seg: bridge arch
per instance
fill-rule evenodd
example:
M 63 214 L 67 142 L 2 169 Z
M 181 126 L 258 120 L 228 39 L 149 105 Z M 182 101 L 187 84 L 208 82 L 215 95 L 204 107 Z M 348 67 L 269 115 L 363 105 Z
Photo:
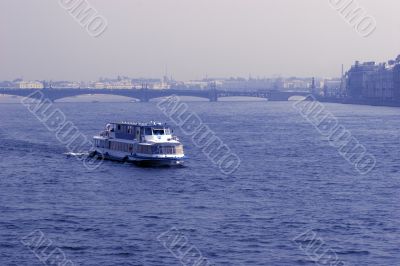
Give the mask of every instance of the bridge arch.
M 306 99 L 306 96 L 300 95 L 292 95 L 294 96 L 290 96 L 288 99 L 288 101 L 302 101 Z
M 293 95 L 288 98 L 288 101 L 308 101 L 313 100 L 312 96 L 309 94 L 305 95 Z
M 259 101 L 261 102 L 268 101 L 268 98 L 264 97 L 256 96 L 220 96 L 219 98 L 218 96 L 218 101 L 225 102 L 223 101 L 230 102 L 237 102 L 244 101 L 242 102 L 251 101 Z
M 210 99 L 206 97 L 194 96 L 186 96 L 176 95 L 184 102 L 208 102 L 209 100 Z M 149 99 L 151 103 L 152 102 L 158 102 L 163 100 L 173 95 L 167 95 L 169 96 L 157 97 L 156 97 Z
M 27 97 L 11 94 L 0 94 L 0 103 L 21 103 L 22 100 Z
M 107 102 L 140 102 L 140 99 L 133 97 L 126 96 L 115 94 L 109 94 L 95 93 L 93 94 L 80 94 L 53 99 L 54 102 Z

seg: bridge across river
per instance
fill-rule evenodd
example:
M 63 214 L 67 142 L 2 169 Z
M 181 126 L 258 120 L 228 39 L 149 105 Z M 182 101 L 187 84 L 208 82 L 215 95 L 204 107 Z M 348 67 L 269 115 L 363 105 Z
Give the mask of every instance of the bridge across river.
M 82 88 L 78 89 L 74 88 L 63 88 L 58 89 L 54 88 L 36 89 L 18 89 L 0 88 L 0 94 L 36 98 L 40 98 L 42 97 L 53 101 L 64 98 L 82 95 L 89 95 L 98 94 L 123 96 L 138 99 L 143 102 L 147 102 L 152 99 L 174 95 L 181 96 L 188 96 L 206 98 L 213 102 L 218 101 L 218 98 L 225 97 L 235 97 L 235 96 L 264 98 L 273 101 L 287 101 L 293 96 L 301 96 L 306 97 L 310 95 L 310 92 L 304 91 L 297 92 L 272 90 L 258 91 L 227 91 L 214 89 L 204 90 L 189 90 L 167 89 L 163 90 L 145 89 L 86 89 Z

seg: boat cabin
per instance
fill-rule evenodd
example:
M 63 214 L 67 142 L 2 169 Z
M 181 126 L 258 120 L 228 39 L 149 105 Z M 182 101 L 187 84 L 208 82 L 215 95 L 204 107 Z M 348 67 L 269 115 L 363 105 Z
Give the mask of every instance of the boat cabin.
M 154 138 L 158 139 L 162 139 L 167 138 L 171 139 L 172 135 L 172 131 L 166 124 L 156 123 L 137 123 L 121 122 L 119 123 L 112 123 L 107 125 L 107 131 L 113 133 L 114 137 L 120 139 L 134 140 L 141 141 L 146 140 L 150 140 Z

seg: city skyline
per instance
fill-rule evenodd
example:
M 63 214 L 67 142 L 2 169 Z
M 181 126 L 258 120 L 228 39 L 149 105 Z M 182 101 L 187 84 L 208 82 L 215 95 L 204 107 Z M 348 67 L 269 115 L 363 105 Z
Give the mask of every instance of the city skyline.
M 398 265 L 400 261 L 399 177 L 400 71 L 400 2 L 395 0 L 64 0 L 0 0 L 0 169 L 0 214 L 0 265 L 134 265 L 138 266 L 285 265 Z
M 325 77 L 339 77 L 342 63 L 347 70 L 356 61 L 387 61 L 398 54 L 400 21 L 396 14 L 400 7 L 400 3 L 388 0 L 379 2 L 368 0 L 360 2 L 365 12 L 376 20 L 376 29 L 367 36 L 361 36 L 335 9 L 330 1 L 308 0 L 300 3 L 292 0 L 274 1 L 255 1 L 250 5 L 244 2 L 220 1 L 184 2 L 176 0 L 167 1 L 112 1 L 97 0 L 89 2 L 107 22 L 107 26 L 100 36 L 91 36 L 61 4 L 69 1 L 44 1 L 40 4 L 32 2 L 6 0 L 0 3 L 3 14 L 0 19 L 0 33 L 3 37 L 0 70 L 0 80 L 12 80 L 19 76 L 29 80 L 74 80 L 87 81 L 106 76 L 162 77 L 166 72 L 178 80 L 190 80 L 201 79 L 207 76 L 214 77 L 248 76 L 259 77 L 293 76 L 302 77 L 320 76 Z

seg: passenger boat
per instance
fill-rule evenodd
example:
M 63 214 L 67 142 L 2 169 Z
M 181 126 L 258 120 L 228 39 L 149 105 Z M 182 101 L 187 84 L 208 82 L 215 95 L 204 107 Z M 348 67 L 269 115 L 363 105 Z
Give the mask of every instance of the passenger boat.
M 149 165 L 166 165 L 170 166 L 175 165 L 182 165 L 185 157 L 182 145 L 177 137 L 172 134 L 173 132 L 171 128 L 165 124 L 153 122 L 147 123 L 120 122 L 107 124 L 105 130 L 98 135 L 93 137 L 94 147 L 91 155 L 100 154 L 105 159 Z

